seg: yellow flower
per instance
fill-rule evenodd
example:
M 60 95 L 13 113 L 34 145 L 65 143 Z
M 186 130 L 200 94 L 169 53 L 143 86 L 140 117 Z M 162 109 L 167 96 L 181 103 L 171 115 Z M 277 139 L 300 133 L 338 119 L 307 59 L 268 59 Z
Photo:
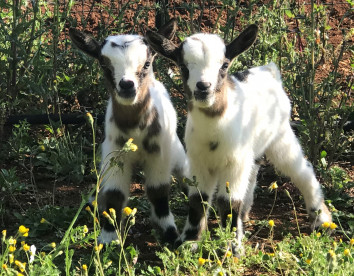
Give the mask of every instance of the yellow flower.
M 46 253 L 44 252 L 40 252 L 41 257 L 43 257 L 43 259 L 46 255 Z
M 114 208 L 110 208 L 109 211 L 114 220 L 116 219 L 116 212 Z
M 226 184 L 226 188 L 229 188 L 230 183 L 227 181 Z
M 133 142 L 133 138 L 128 138 L 130 139 L 126 142 L 129 144 L 131 144 Z
M 49 245 L 53 248 L 57 247 L 56 246 L 56 243 L 54 242 L 53 242 Z
M 11 265 L 14 261 L 14 255 L 13 254 L 9 254 L 9 262 Z
M 335 250 L 337 247 L 337 242 L 333 241 L 333 246 Z
M 203 258 L 199 258 L 198 261 L 199 266 L 205 265 L 204 264 L 206 260 Z
M 16 275 L 17 276 L 24 276 L 24 274 L 18 272 Z
M 127 216 L 128 216 L 132 213 L 132 209 L 130 207 L 126 207 L 123 209 L 123 213 Z
M 303 253 L 299 253 L 301 254 L 298 256 L 303 257 Z
M 274 183 L 273 181 L 269 187 L 269 191 L 270 189 L 271 191 L 277 189 L 278 187 L 277 183 L 276 182 L 275 180 Z
M 87 266 L 88 265 L 84 264 L 83 263 L 82 268 L 84 271 L 87 271 Z
M 8 230 L 2 230 L 2 236 L 5 237 L 6 237 L 7 231 Z
M 222 266 L 222 262 L 219 260 L 217 260 L 217 262 L 218 266 Z
M 349 249 L 345 249 L 344 252 L 343 252 L 345 256 L 350 256 L 350 250 Z
M 84 224 L 83 231 L 85 234 L 89 232 L 87 231 L 89 231 L 87 226 L 85 225 Z
M 30 247 L 28 244 L 24 244 L 23 246 L 23 250 L 26 251 L 27 251 L 31 248 Z
M 230 219 L 232 218 L 232 214 L 228 214 L 227 216 L 229 220 Z
M 322 225 L 322 227 L 326 229 L 330 227 L 330 223 L 328 222 L 324 222 Z
M 25 234 L 24 232 L 23 237 L 28 237 L 28 232 L 26 233 Z
M 16 241 L 17 243 L 16 239 L 10 238 L 9 238 L 8 242 L 9 240 L 9 245 L 16 245 Z
M 309 264 L 312 262 L 312 259 L 306 259 L 306 263 Z
M 85 115 L 88 122 L 92 125 L 93 125 L 94 120 L 91 114 L 92 113 L 87 112 Z
M 341 238 L 340 237 L 339 241 L 341 244 L 343 242 Z
M 335 254 L 334 250 L 329 250 L 328 252 L 331 257 L 334 258 L 335 258 L 336 255 Z
M 20 261 L 16 260 L 15 261 L 15 265 L 18 266 L 18 267 L 22 273 L 25 269 L 26 265 L 26 263 L 21 263 Z
M 139 147 L 135 144 L 133 142 L 130 146 L 131 151 L 135 152 L 138 148 Z
M 89 212 L 91 212 L 91 208 L 88 206 L 86 206 L 85 210 Z
M 337 228 L 337 225 L 336 224 L 332 222 L 330 225 L 330 228 L 333 230 Z
M 350 240 L 350 244 L 351 246 L 354 245 L 354 238 Z
M 228 251 L 226 253 L 226 257 L 231 257 L 232 256 L 232 252 Z
M 218 273 L 219 276 L 223 276 L 225 274 L 221 271 L 219 272 Z
M 108 220 L 110 218 L 109 214 L 105 211 L 102 212 L 104 213 L 102 213 L 104 217 L 106 217 Z
M 9 252 L 11 253 L 15 251 L 16 249 L 16 247 L 12 245 L 10 245 L 9 248 Z
M 100 252 L 98 251 L 102 250 L 103 246 L 103 244 L 99 244 L 99 245 L 94 247 L 94 249 L 96 252 Z
M 91 202 L 93 203 L 91 203 L 93 207 L 96 207 L 97 205 L 97 201 L 95 200 L 93 201 Z
M 21 225 L 19 228 L 19 230 L 18 230 L 20 234 L 24 235 L 23 236 L 27 233 L 29 232 L 29 228 L 24 227 L 26 226 Z
M 268 223 L 271 228 L 275 226 L 273 225 L 275 225 L 274 220 L 269 220 L 269 222 Z
M 137 212 L 137 208 L 133 208 L 131 215 L 132 216 L 134 216 Z
M 2 264 L 2 269 L 7 270 L 7 265 L 6 264 Z
M 40 222 L 41 224 L 42 222 L 42 224 L 47 222 L 46 219 L 42 218 Z
M 321 233 L 319 232 L 317 232 L 316 235 L 317 237 L 321 237 Z

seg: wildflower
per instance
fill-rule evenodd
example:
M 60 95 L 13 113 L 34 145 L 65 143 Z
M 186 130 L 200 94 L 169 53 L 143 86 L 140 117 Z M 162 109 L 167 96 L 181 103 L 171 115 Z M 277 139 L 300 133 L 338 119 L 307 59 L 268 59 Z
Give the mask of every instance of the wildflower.
M 114 220 L 116 219 L 116 212 L 114 208 L 110 208 L 109 211 Z
M 269 220 L 269 222 L 268 223 L 271 228 L 273 228 L 275 224 L 274 221 L 275 220 Z
M 42 218 L 40 222 L 42 224 L 47 222 L 46 219 Z
M 137 208 L 133 208 L 131 215 L 132 216 L 134 216 L 137 212 Z
M 218 274 L 219 276 L 223 276 L 224 274 L 221 270 Z
M 16 245 L 16 241 L 17 243 L 16 239 L 10 238 L 9 237 L 8 243 L 9 241 L 9 245 Z
M 15 264 L 20 270 L 22 273 L 25 269 L 26 265 L 26 263 L 23 263 L 17 260 L 15 260 Z
M 337 247 L 337 242 L 334 241 L 333 244 L 334 249 L 338 248 Z
M 232 230 L 232 232 L 236 232 L 237 228 L 235 227 L 233 227 Z
M 277 183 L 276 182 L 275 180 L 274 183 L 273 181 L 269 187 L 269 190 L 272 191 L 277 189 L 278 187 Z
M 350 240 L 350 245 L 353 246 L 354 244 L 354 238 Z
M 30 247 L 29 245 L 25 243 L 23 246 L 23 250 L 25 251 L 29 251 Z
M 36 251 L 36 247 L 35 245 L 31 245 L 30 250 L 30 258 L 29 263 L 32 263 L 34 260 L 35 255 Z
M 132 213 L 132 209 L 128 207 L 126 207 L 123 209 L 123 213 L 127 216 L 128 216 Z
M 316 235 L 318 238 L 321 237 L 321 233 L 319 232 L 317 232 Z
M 232 256 L 232 252 L 228 251 L 226 253 L 226 257 L 231 257 Z
M 132 143 L 131 142 L 130 149 L 131 151 L 135 152 L 138 148 L 138 146 L 136 144 Z
M 2 265 L 2 269 L 7 270 L 7 266 L 8 265 L 4 264 Z
M 110 218 L 109 214 L 105 211 L 102 212 L 104 213 L 102 213 L 104 217 L 106 217 L 108 220 Z
M 98 251 L 102 250 L 103 246 L 103 244 L 99 244 L 99 245 L 94 247 L 94 249 L 96 252 L 100 252 Z
M 199 266 L 205 265 L 203 264 L 207 261 L 203 258 L 199 258 L 198 261 Z
M 40 252 L 41 257 L 43 258 L 47 255 L 46 254 L 45 252 Z
M 350 250 L 349 249 L 345 249 L 343 253 L 345 256 L 350 256 Z
M 229 187 L 230 183 L 228 182 L 226 182 L 226 192 L 229 193 L 230 193 L 230 188 Z
M 90 206 L 86 206 L 85 209 L 86 211 L 91 212 L 91 210 Z
M 56 247 L 56 243 L 54 242 L 53 242 L 49 245 L 54 249 Z
M 21 234 L 26 237 L 27 235 L 28 237 L 29 228 L 24 227 L 26 226 L 21 225 L 19 228 L 19 230 L 18 230 L 20 234 Z
M 222 266 L 222 262 L 219 260 L 217 260 L 217 262 L 218 266 Z
M 16 276 L 25 276 L 21 273 L 17 273 Z
M 232 218 L 232 214 L 228 214 L 227 216 L 229 220 L 230 219 Z
M 336 224 L 332 222 L 329 227 L 333 230 L 337 228 L 337 225 Z
M 7 230 L 3 229 L 5 230 L 2 230 L 2 235 L 5 239 L 7 232 Z
M 43 144 L 39 146 L 38 149 L 43 152 L 45 152 L 46 149 L 44 145 Z
M 85 234 L 89 232 L 87 231 L 89 231 L 87 226 L 85 225 L 84 224 L 83 231 Z
M 91 114 L 92 113 L 87 112 L 85 115 L 87 120 L 90 124 L 91 125 L 93 125 L 94 120 Z
M 11 253 L 15 251 L 16 249 L 16 247 L 12 245 L 10 245 L 9 248 L 9 252 Z
M 84 271 L 87 271 L 87 266 L 88 265 L 84 264 L 83 263 L 82 268 Z
M 340 244 L 341 243 L 343 242 L 341 237 L 339 240 Z
M 335 258 L 336 254 L 335 254 L 334 250 L 329 250 L 329 252 L 328 252 L 330 257 Z
M 299 253 L 301 254 L 298 256 L 303 257 L 303 253 Z
M 9 254 L 9 262 L 11 265 L 14 261 L 14 255 L 13 254 Z
M 328 222 L 324 222 L 322 225 L 322 227 L 326 229 L 330 227 L 330 223 Z
M 97 205 L 97 201 L 95 200 L 93 201 L 91 202 L 93 203 L 91 203 L 93 207 L 96 207 Z
M 312 259 L 306 259 L 306 263 L 309 265 L 312 261 Z

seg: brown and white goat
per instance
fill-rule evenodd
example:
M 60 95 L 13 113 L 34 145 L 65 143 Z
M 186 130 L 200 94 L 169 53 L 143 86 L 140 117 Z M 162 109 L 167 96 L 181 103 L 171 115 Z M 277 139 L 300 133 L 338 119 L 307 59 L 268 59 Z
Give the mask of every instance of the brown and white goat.
M 227 46 L 219 36 L 212 34 L 195 34 L 185 39 L 180 45 L 176 45 L 169 39 L 151 31 L 146 34 L 147 41 L 155 51 L 172 60 L 180 67 L 184 85 L 184 92 L 188 100 L 188 115 L 185 136 L 186 149 L 190 164 L 190 176 L 195 176 L 199 186 L 189 188 L 189 215 L 181 237 L 181 241 L 198 239 L 205 226 L 206 220 L 202 201 L 211 202 L 213 196 L 216 191 L 216 200 L 221 217 L 222 225 L 226 226 L 228 214 L 232 213 L 231 227 L 237 227 L 237 244 L 234 249 L 240 248 L 243 231 L 242 218 L 247 216 L 252 204 L 258 166 L 256 160 L 264 155 L 283 173 L 291 178 L 303 195 L 307 209 L 315 227 L 326 221 L 331 221 L 331 215 L 325 205 L 319 182 L 317 181 L 312 167 L 304 157 L 300 145 L 289 124 L 291 107 L 289 99 L 283 89 L 280 73 L 274 63 L 229 75 L 228 70 L 234 58 L 249 48 L 256 40 L 258 29 L 256 25 L 251 25 Z M 228 194 L 225 185 L 229 181 L 230 194 Z
M 110 167 L 109 162 L 131 137 L 138 148 L 137 152 L 130 152 L 122 157 L 123 168 L 113 167 L 104 179 L 98 197 L 98 206 L 101 211 L 111 208 L 116 209 L 118 224 L 121 217 L 121 212 L 128 199 L 133 170 L 136 165 L 142 166 L 145 176 L 146 193 L 152 205 L 152 218 L 163 231 L 163 240 L 172 243 L 177 239 L 178 234 L 174 219 L 169 207 L 169 197 L 171 173 L 174 169 L 180 176 L 184 174 L 186 159 L 184 149 L 176 133 L 177 117 L 169 96 L 163 84 L 155 79 L 152 66 L 155 55 L 143 37 L 138 35 L 117 35 L 107 37 L 101 44 L 91 37 L 75 29 L 70 29 L 70 36 L 75 45 L 82 51 L 98 60 L 104 72 L 110 96 L 105 117 L 105 139 L 102 146 L 102 168 Z M 103 243 L 108 243 L 116 238 L 115 228 L 107 221 L 103 226 L 99 239 Z M 162 35 L 170 38 L 175 34 L 176 25 L 173 19 L 158 32 Z

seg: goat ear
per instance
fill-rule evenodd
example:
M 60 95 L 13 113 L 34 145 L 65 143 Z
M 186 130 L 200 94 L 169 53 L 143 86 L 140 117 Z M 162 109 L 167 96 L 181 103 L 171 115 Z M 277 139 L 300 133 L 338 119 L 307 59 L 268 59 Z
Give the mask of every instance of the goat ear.
M 231 60 L 233 59 L 240 54 L 248 49 L 255 41 L 257 37 L 258 29 L 257 25 L 252 24 L 247 28 L 236 38 L 229 44 L 226 47 L 226 57 L 230 59 Z
M 147 31 L 145 36 L 147 41 L 153 50 L 162 55 L 176 62 L 177 61 L 176 52 L 178 48 L 173 42 L 160 34 L 152 31 Z
M 97 59 L 99 58 L 100 54 L 100 45 L 97 41 L 87 34 L 73 28 L 69 28 L 69 35 L 74 44 L 81 50 L 87 54 Z
M 177 28 L 177 20 L 174 18 L 170 20 L 167 23 L 160 27 L 157 33 L 158 33 L 170 40 L 173 39 L 174 36 L 176 32 Z

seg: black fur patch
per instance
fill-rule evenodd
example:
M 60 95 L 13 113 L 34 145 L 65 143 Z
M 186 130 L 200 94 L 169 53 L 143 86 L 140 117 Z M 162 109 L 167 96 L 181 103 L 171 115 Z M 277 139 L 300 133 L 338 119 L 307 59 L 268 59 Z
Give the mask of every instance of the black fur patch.
M 241 82 L 242 82 L 246 81 L 248 76 L 250 73 L 250 71 L 248 70 L 244 70 L 246 71 L 236 72 L 232 75 L 238 80 Z
M 237 226 L 237 219 L 240 214 L 240 210 L 242 202 L 240 201 L 231 201 L 231 206 L 229 200 L 224 198 L 225 197 L 219 197 L 217 200 L 217 204 L 219 211 L 221 219 L 222 226 L 226 228 L 228 216 L 230 213 L 232 214 L 232 219 L 231 228 Z M 232 209 L 232 213 L 231 213 L 231 209 Z
M 108 191 L 103 191 L 103 193 L 99 195 L 98 206 L 102 205 L 102 209 L 106 210 L 108 213 L 110 208 L 111 208 L 115 209 L 118 225 L 121 218 L 121 211 L 123 207 L 123 203 L 125 199 L 124 195 L 121 191 L 117 190 L 106 190 Z M 110 232 L 115 231 L 114 225 L 110 224 L 108 220 L 105 220 L 104 226 L 103 226 L 106 231 Z
M 168 204 L 169 199 L 169 195 L 170 185 L 168 184 L 163 184 L 158 187 L 147 187 L 146 193 L 147 193 L 148 198 L 153 206 L 154 206 L 155 213 L 158 218 L 160 218 L 168 216 L 170 212 L 169 209 L 169 202 Z
M 166 242 L 170 244 L 174 244 L 174 243 L 177 239 L 178 238 L 178 234 L 177 229 L 173 226 L 169 226 L 163 234 L 163 242 Z
M 202 195 L 196 194 L 190 196 L 189 201 L 189 216 L 188 214 L 189 221 L 192 226 L 199 226 L 201 220 L 205 215 L 202 201 L 207 201 L 208 199 L 208 195 L 204 193 L 200 194 Z M 207 207 L 204 208 L 207 209 Z
M 200 230 L 199 228 L 194 228 L 196 229 L 189 229 L 186 231 L 185 232 L 185 240 L 189 241 L 193 240 L 197 240 L 199 238 Z

